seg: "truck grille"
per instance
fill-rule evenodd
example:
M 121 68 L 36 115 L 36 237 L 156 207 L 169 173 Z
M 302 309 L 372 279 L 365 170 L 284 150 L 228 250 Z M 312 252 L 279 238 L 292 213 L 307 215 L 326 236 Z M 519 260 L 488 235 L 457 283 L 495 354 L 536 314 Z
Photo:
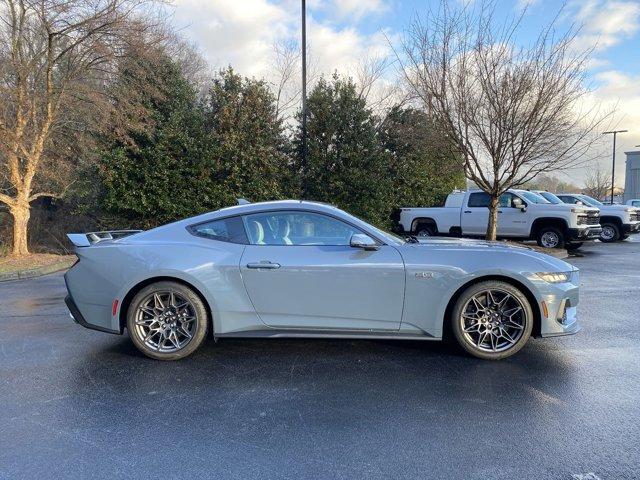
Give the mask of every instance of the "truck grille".
M 633 221 L 640 221 L 640 212 L 635 212 L 637 213 L 631 213 L 630 216 L 630 220 Z
M 578 224 L 581 225 L 598 225 L 599 223 L 599 214 L 595 213 L 591 213 L 587 215 L 580 215 L 578 218 Z

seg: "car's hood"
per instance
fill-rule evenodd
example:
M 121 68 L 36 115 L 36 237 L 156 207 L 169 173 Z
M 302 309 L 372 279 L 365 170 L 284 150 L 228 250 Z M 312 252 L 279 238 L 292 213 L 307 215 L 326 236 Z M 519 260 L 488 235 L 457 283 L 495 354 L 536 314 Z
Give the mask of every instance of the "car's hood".
M 581 205 L 567 204 L 538 204 L 537 207 L 543 208 L 547 211 L 565 212 L 569 211 L 570 212 L 572 211 L 578 213 L 586 213 L 597 212 L 600 210 L 596 207 L 593 207 Z
M 625 211 L 629 209 L 636 211 L 640 210 L 640 208 L 631 206 L 629 205 L 616 204 L 612 205 L 606 205 L 598 206 L 599 209 L 603 211 L 617 212 L 621 212 Z
M 530 247 L 523 245 L 516 245 L 500 241 L 492 241 L 462 238 L 429 237 L 431 238 L 419 239 L 418 243 L 407 243 L 402 247 L 417 249 L 431 247 L 443 248 L 457 250 L 471 251 L 476 250 L 480 255 L 483 250 L 490 249 L 493 251 L 501 251 L 507 254 L 524 255 L 541 263 L 541 271 L 568 271 L 577 270 L 574 266 L 556 257 L 537 251 Z

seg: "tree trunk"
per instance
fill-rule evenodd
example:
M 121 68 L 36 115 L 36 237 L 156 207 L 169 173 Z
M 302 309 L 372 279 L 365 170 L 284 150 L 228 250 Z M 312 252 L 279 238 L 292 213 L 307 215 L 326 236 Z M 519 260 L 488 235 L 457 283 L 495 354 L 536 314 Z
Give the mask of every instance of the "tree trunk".
M 497 237 L 498 215 L 499 199 L 500 198 L 492 195 L 490 198 L 488 226 L 487 225 L 486 239 L 494 241 Z
M 10 212 L 13 218 L 13 244 L 12 255 L 17 256 L 24 256 L 29 254 L 27 239 L 28 223 L 30 216 L 30 204 L 26 201 L 22 201 L 10 207 Z

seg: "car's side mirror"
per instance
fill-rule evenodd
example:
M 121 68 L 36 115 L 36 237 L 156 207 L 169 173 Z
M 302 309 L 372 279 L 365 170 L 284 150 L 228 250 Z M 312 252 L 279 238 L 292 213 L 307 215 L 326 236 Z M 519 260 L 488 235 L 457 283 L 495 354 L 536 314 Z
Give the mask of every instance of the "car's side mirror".
M 375 240 L 369 236 L 365 234 L 353 234 L 350 239 L 350 246 L 354 248 L 361 248 L 367 251 L 378 250 L 379 247 Z
M 584 204 L 583 202 L 578 200 L 578 201 L 575 202 L 576 206 L 577 205 L 583 206 Z
M 513 208 L 515 208 L 519 209 L 523 212 L 527 211 L 526 210 L 526 204 L 519 198 L 514 198 L 512 201 Z

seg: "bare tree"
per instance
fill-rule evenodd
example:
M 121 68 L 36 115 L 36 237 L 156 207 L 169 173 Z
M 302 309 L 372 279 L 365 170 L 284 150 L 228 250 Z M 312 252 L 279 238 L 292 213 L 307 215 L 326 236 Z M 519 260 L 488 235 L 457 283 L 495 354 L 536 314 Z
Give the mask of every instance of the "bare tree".
M 525 184 L 541 173 L 566 169 L 587 161 L 586 154 L 596 138 L 594 134 L 607 115 L 599 115 L 598 107 L 585 108 L 585 67 L 591 51 L 577 51 L 575 42 L 577 31 L 574 27 L 567 34 L 559 35 L 554 30 L 555 20 L 526 47 L 516 47 L 516 39 L 524 13 L 505 24 L 497 20 L 494 2 L 469 3 L 461 7 L 451 7 L 444 1 L 437 11 L 428 13 L 425 19 L 414 21 L 407 33 L 400 58 L 404 65 L 407 79 L 415 93 L 444 128 L 463 159 L 466 176 L 490 196 L 487 239 L 496 239 L 499 198 L 507 189 Z
M 611 179 L 609 175 L 601 169 L 600 165 L 598 165 L 594 168 L 590 169 L 585 181 L 585 187 L 582 192 L 596 199 L 603 199 L 611 192 Z
M 65 163 L 74 146 L 65 142 L 65 135 L 70 135 L 79 128 L 80 116 L 88 113 L 88 106 L 96 101 L 96 94 L 101 88 L 110 63 L 121 47 L 118 39 L 135 31 L 137 22 L 130 22 L 142 0 L 0 0 L 0 202 L 6 204 L 13 219 L 13 255 L 19 256 L 29 254 L 27 236 L 31 202 L 42 196 L 60 197 L 69 186 L 71 177 Z

